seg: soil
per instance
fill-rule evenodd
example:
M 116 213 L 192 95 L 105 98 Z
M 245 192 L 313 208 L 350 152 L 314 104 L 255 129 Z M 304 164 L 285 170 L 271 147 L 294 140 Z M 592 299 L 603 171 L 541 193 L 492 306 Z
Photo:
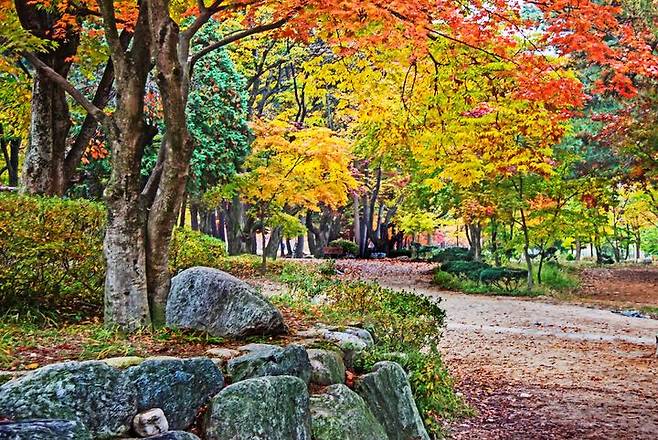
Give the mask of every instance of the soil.
M 612 268 L 598 268 L 584 269 L 580 275 L 582 285 L 576 297 L 595 303 L 623 305 L 628 307 L 649 306 L 658 306 L 658 268 L 649 266 L 634 266 L 636 267 Z
M 593 308 L 598 300 L 605 300 L 606 307 L 638 304 L 658 306 L 655 268 L 589 269 L 585 271 L 583 287 L 575 299 L 586 304 L 565 303 L 551 298 L 518 298 L 472 295 L 439 291 L 430 284 L 432 264 L 378 261 L 368 262 L 351 261 L 338 263 L 347 276 L 369 278 L 393 288 L 412 290 L 439 298 L 447 312 L 447 322 L 442 343 L 444 360 L 456 379 L 458 389 L 477 412 L 476 417 L 446 423 L 446 429 L 454 439 L 658 439 L 658 359 L 656 355 L 656 336 L 658 332 L 658 320 L 626 317 L 607 310 Z

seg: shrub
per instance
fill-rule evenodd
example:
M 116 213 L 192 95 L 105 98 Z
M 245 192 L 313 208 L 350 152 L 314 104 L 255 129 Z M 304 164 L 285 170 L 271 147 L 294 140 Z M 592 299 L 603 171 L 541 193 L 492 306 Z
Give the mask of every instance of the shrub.
M 190 267 L 199 266 L 213 267 L 217 268 L 220 264 L 220 260 L 227 256 L 226 247 L 223 241 L 200 232 L 184 228 L 176 228 L 174 232 L 170 245 L 169 254 L 169 263 L 170 273 L 175 274 Z
M 105 221 L 105 209 L 101 204 L 80 200 L 65 200 L 57 198 L 30 197 L 14 194 L 0 194 L 0 314 L 32 315 L 36 310 L 38 317 L 49 319 L 79 319 L 87 315 L 97 315 L 101 314 L 105 267 L 102 255 L 102 245 Z
M 450 273 L 439 270 L 436 270 L 434 273 L 432 283 L 441 288 L 448 290 L 458 290 L 461 288 L 461 284 L 460 280 Z
M 484 284 L 494 286 L 507 291 L 511 291 L 517 289 L 522 282 L 527 279 L 528 271 L 523 269 L 508 268 L 502 267 L 490 267 L 490 268 L 481 269 L 479 281 Z
M 338 247 L 342 248 L 343 252 L 350 255 L 357 255 L 359 251 L 358 245 L 352 241 L 343 239 L 338 239 L 327 244 L 332 247 Z
M 410 249 L 394 249 L 390 251 L 388 256 L 392 258 L 405 257 L 411 257 L 412 255 L 412 250 Z
M 550 289 L 560 291 L 577 289 L 579 285 L 578 279 L 574 276 L 570 274 L 565 270 L 555 264 L 548 264 L 543 267 L 542 272 L 542 285 Z
M 466 261 L 458 260 L 456 261 L 447 261 L 441 265 L 441 270 L 459 277 L 465 278 L 476 281 L 480 281 L 480 274 L 483 269 L 487 269 L 492 267 L 486 263 L 475 261 Z
M 448 247 L 450 248 L 441 249 L 437 251 L 432 254 L 432 261 L 442 263 L 453 261 L 470 261 L 473 259 L 473 255 L 468 248 L 456 247 Z

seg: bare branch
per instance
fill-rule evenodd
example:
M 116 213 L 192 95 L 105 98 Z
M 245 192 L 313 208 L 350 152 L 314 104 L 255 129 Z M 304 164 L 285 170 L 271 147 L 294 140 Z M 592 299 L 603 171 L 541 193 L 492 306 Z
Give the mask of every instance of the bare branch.
M 207 46 L 192 56 L 190 63 L 192 67 L 201 58 L 211 52 L 241 39 L 260 33 L 276 29 L 281 27 L 290 19 L 284 18 L 274 22 L 235 32 L 216 42 Z
M 99 108 L 91 102 L 88 98 L 66 79 L 47 65 L 32 53 L 28 52 L 24 52 L 23 55 L 37 70 L 48 77 L 52 81 L 63 89 L 90 114 L 100 123 L 103 124 L 107 123 L 108 116 Z

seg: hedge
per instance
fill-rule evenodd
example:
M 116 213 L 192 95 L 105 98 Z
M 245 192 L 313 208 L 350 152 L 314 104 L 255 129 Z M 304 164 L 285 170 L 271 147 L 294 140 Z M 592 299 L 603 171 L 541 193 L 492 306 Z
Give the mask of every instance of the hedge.
M 106 213 L 104 204 L 80 200 L 27 196 L 9 193 L 0 193 L 0 316 L 10 315 L 20 318 L 31 316 L 55 321 L 84 319 L 102 316 L 105 263 L 102 252 Z M 170 248 L 170 270 L 172 274 L 191 266 L 200 265 L 216 267 L 222 263 L 218 260 L 226 255 L 224 243 L 212 237 L 186 229 L 176 229 Z

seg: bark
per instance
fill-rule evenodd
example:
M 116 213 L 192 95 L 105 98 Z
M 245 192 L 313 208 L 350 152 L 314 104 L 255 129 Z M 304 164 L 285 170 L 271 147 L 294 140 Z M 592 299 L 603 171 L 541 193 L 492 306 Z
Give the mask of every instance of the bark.
M 185 194 L 181 207 L 179 217 L 179 227 L 182 227 L 181 228 L 185 226 L 185 221 L 187 205 L 187 194 Z
M 481 227 L 479 223 L 470 223 L 466 225 L 466 232 L 472 254 L 475 261 L 481 261 L 482 257 L 481 242 Z
M 251 231 L 248 227 L 247 223 L 245 205 L 236 195 L 230 203 L 226 204 L 225 212 L 226 228 L 226 236 L 229 255 L 238 255 L 250 252 L 251 247 L 248 247 L 248 243 L 251 244 L 250 236 Z
M 18 186 L 19 182 L 19 155 L 20 145 L 22 140 L 19 138 L 0 138 L 0 145 L 5 163 L 5 168 L 8 173 L 8 186 L 14 188 Z M 3 169 L 0 174 L 4 173 Z
M 198 204 L 194 203 L 190 203 L 191 223 L 191 229 L 195 231 L 199 231 L 199 209 Z
M 303 258 L 304 256 L 304 237 L 305 236 L 301 235 L 297 237 L 297 240 L 294 251 L 294 257 L 297 258 Z
M 575 242 L 576 252 L 575 257 L 575 261 L 579 261 L 581 260 L 581 256 L 582 246 L 580 240 L 581 239 L 576 239 Z

